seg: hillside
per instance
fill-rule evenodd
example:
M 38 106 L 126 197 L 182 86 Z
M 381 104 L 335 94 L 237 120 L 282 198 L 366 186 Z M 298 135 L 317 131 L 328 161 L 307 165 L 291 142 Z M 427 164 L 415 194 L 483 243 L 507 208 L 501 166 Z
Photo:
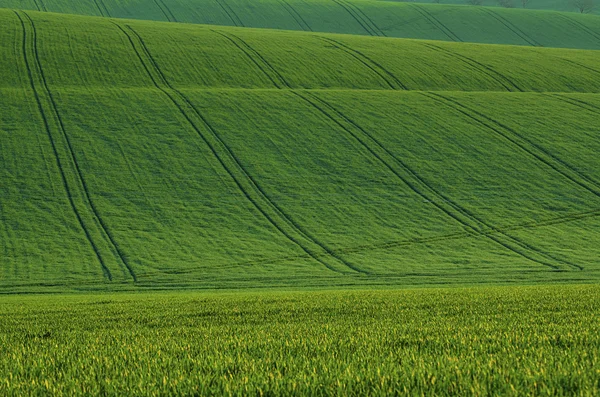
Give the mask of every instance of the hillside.
M 39 0 L 0 0 L 0 7 L 85 15 L 231 26 L 338 33 L 349 34 L 481 43 L 590 49 L 600 49 L 600 16 L 544 11 L 435 4 L 424 4 L 367 0 L 140 0 L 133 1 L 99 0 L 84 2 L 72 0 L 55 1 Z
M 0 66 L 5 73 L 0 85 L 0 216 L 1 224 L 0 289 L 4 292 L 62 289 L 179 288 L 230 288 L 270 286 L 412 285 L 419 284 L 533 282 L 598 280 L 600 181 L 597 134 L 600 100 L 597 72 L 599 52 L 448 43 L 127 21 L 27 12 L 0 11 Z
M 581 12 L 573 4 L 572 0 L 527 0 L 527 2 L 524 6 L 522 0 L 513 0 L 512 5 L 516 8 L 523 8 L 533 10 L 549 10 L 569 12 Z M 468 2 L 465 0 L 381 0 L 384 1 L 392 1 L 420 3 L 424 3 L 455 4 L 465 5 Z M 482 5 L 488 7 L 500 7 L 497 0 L 482 0 Z M 593 9 L 589 10 L 589 13 L 594 14 L 600 14 L 600 8 L 597 4 Z

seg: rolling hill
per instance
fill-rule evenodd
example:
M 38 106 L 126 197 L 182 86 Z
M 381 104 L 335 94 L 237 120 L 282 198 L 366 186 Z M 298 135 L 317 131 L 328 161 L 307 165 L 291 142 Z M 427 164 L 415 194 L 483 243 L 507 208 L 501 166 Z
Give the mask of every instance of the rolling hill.
M 295 287 L 584 281 L 599 279 L 600 173 L 598 131 L 600 108 L 598 68 L 600 52 L 484 45 L 147 22 L 4 10 L 0 12 L 0 94 L 0 242 L 0 290 L 4 292 L 76 289 Z
M 97 16 L 232 26 L 336 33 L 479 43 L 521 45 L 525 46 L 600 49 L 600 16 L 560 12 L 435 4 L 424 4 L 367 0 L 138 0 L 97 0 L 86 2 L 70 0 L 53 1 L 37 0 L 0 0 L 0 7 Z
M 528 0 L 524 6 L 522 0 L 513 0 L 512 5 L 516 8 L 524 8 L 534 10 L 549 10 L 571 12 L 581 12 L 573 4 L 571 0 Z M 466 5 L 467 1 L 465 0 L 387 0 L 382 0 L 385 1 L 395 1 L 409 3 L 409 2 L 418 3 L 425 3 L 454 4 Z M 482 0 L 482 5 L 488 7 L 500 7 L 498 1 L 494 0 Z M 600 13 L 600 7 L 596 6 L 588 12 L 594 14 Z

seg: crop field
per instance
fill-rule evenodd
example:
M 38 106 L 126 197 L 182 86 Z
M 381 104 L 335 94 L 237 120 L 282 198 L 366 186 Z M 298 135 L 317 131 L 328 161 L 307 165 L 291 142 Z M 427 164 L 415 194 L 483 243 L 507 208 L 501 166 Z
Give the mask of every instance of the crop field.
M 560 286 L 388 291 L 290 292 L 266 292 L 223 294 L 204 293 L 135 295 L 14 296 L 0 300 L 0 394 L 7 395 L 246 395 L 251 394 L 286 395 L 597 395 L 600 384 L 600 289 L 596 286 Z
M 159 23 L 0 10 L 0 65 L 2 69 L 0 112 L 0 205 L 1 227 L 0 290 L 6 292 L 253 287 L 270 286 L 322 287 L 327 286 L 574 282 L 596 280 L 600 277 L 600 169 L 598 133 L 600 109 L 600 51 L 472 44 Z
M 600 396 L 600 31 L 600 15 L 578 15 L 561 0 L 530 0 L 529 10 L 459 5 L 455 0 L 433 3 L 365 0 L 0 0 L 0 395 L 195 395 L 264 396 L 465 395 Z
M 452 5 L 450 1 L 441 1 L 445 4 L 420 4 L 413 2 L 399 2 L 368 0 L 101 0 L 86 1 L 70 0 L 0 0 L 0 7 L 83 15 L 216 25 L 336 33 L 382 37 L 414 38 L 446 41 L 520 45 L 524 46 L 578 48 L 600 50 L 600 16 L 542 10 L 528 10 Z M 532 0 L 529 8 L 546 8 L 550 10 L 569 11 L 569 0 Z M 453 3 L 465 3 L 457 0 Z

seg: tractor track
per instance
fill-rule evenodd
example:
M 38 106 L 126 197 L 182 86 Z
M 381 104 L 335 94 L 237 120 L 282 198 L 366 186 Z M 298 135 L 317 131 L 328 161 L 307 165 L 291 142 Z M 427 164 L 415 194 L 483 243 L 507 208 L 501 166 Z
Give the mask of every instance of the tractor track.
M 162 92 L 177 108 L 202 141 L 206 144 L 219 164 L 228 174 L 242 194 L 273 227 L 313 259 L 332 271 L 343 274 L 355 274 L 359 273 L 366 274 L 366 272 L 343 260 L 324 244 L 311 235 L 279 207 L 265 192 L 249 173 L 234 153 L 225 143 L 214 128 L 185 95 L 170 84 L 158 66 L 142 39 L 130 26 L 126 26 L 131 35 L 121 26 L 113 22 L 127 38 L 137 56 L 156 88 Z M 321 253 L 327 253 L 321 257 Z
M 562 14 L 559 14 L 562 18 L 566 20 L 573 25 L 581 29 L 592 36 L 598 40 L 600 40 L 600 33 L 598 33 L 592 30 L 588 27 L 580 22 Z
M 103 228 L 103 224 L 91 201 L 78 164 L 75 157 L 55 102 L 45 78 L 38 53 L 37 44 L 37 34 L 35 26 L 32 20 L 26 12 L 22 11 L 24 18 L 15 10 L 15 14 L 20 21 L 23 33 L 22 38 L 23 42 L 22 48 L 26 69 L 42 121 L 53 151 L 54 157 L 61 176 L 62 184 L 71 208 L 84 234 L 100 264 L 104 275 L 109 281 L 113 280 L 112 274 L 102 253 L 89 228 L 83 218 L 84 216 L 75 201 L 73 190 L 58 149 L 59 144 L 53 134 L 48 113 L 54 116 L 60 134 L 65 142 L 64 149 L 68 152 L 66 156 L 70 161 L 78 178 L 76 184 L 81 185 L 77 188 L 82 194 L 82 199 L 87 200 L 87 205 L 83 205 L 88 208 L 94 224 L 100 229 L 102 234 L 110 240 L 107 230 Z M 115 256 L 120 258 L 122 264 L 126 266 L 115 245 L 110 249 Z M 34 60 L 32 65 L 28 51 L 28 39 L 30 42 L 31 56 Z M 31 27 L 31 33 L 29 33 L 25 21 L 26 19 Z M 42 87 L 38 90 L 38 84 Z M 40 80 L 37 84 L 35 79 Z M 44 101 L 41 99 L 44 94 Z
M 364 24 L 368 26 L 371 29 L 375 36 L 383 37 L 387 37 L 385 33 L 379 28 L 373 20 L 369 17 L 357 6 L 345 0 L 336 0 L 340 3 L 345 5 L 349 9 L 353 10 L 356 16 L 362 20 Z
M 84 202 L 89 209 L 93 219 L 97 225 L 102 236 L 106 238 L 111 251 L 121 265 L 123 265 L 135 283 L 137 280 L 136 275 L 126 258 L 113 235 L 101 216 L 93 201 L 88 187 L 74 150 L 70 139 L 52 93 L 49 88 L 38 52 L 37 41 L 37 33 L 35 25 L 33 21 L 25 11 L 21 11 L 31 25 L 32 33 L 32 46 L 33 54 L 41 82 L 48 99 L 52 113 L 55 115 L 59 129 L 66 145 L 67 156 L 72 162 L 79 187 L 75 188 L 80 190 L 83 195 Z M 24 33 L 26 32 L 24 23 L 19 14 L 17 15 L 23 24 Z M 60 164 L 61 171 L 64 176 L 64 170 Z M 54 152 L 58 155 L 58 150 Z M 64 181 L 68 181 L 65 176 Z M 46 130 L 51 133 L 50 129 Z M 71 194 L 69 188 L 69 196 Z M 34 84 L 32 79 L 32 85 Z
M 264 75 L 274 84 L 276 88 L 290 88 L 290 86 L 282 75 L 258 52 L 242 39 L 237 36 L 230 33 L 227 34 L 216 30 L 211 29 L 211 31 L 222 36 L 230 42 L 247 56 Z
M 383 79 L 390 88 L 396 90 L 408 90 L 408 88 L 394 75 L 381 65 L 359 51 L 355 50 L 336 40 L 327 37 L 319 36 L 320 39 L 337 48 L 345 52 L 349 55 L 356 59 L 376 74 L 382 79 Z
M 313 31 L 306 21 L 297 10 L 296 10 L 291 6 L 287 0 L 279 0 L 280 2 L 296 22 L 301 28 L 304 31 Z
M 583 68 L 597 74 L 600 74 L 600 70 L 592 68 L 592 67 L 585 65 L 579 63 L 569 59 L 563 58 L 558 58 L 561 59 L 563 61 L 570 63 Z
M 490 15 L 495 19 L 501 23 L 508 29 L 518 36 L 530 45 L 540 47 L 544 47 L 543 45 L 530 37 L 511 22 L 495 12 L 487 8 L 480 8 L 484 11 Z
M 333 2 L 345 10 L 370 36 L 377 36 L 377 33 L 370 28 L 365 25 L 364 21 L 361 20 L 359 16 L 355 14 L 355 12 L 349 8 L 348 8 L 346 4 L 339 0 L 332 0 L 332 2 Z
M 435 27 L 444 33 L 451 40 L 457 42 L 461 42 L 463 41 L 438 19 L 428 11 L 422 7 L 418 5 L 413 5 L 414 9 L 415 9 L 428 21 Z
M 427 47 L 447 54 L 469 65 L 485 74 L 504 87 L 507 91 L 511 92 L 515 90 L 520 92 L 524 91 L 519 86 L 502 74 L 492 68 L 473 59 L 436 45 L 429 43 L 421 42 L 420 44 Z
M 565 95 L 553 94 L 546 94 L 549 96 L 578 107 L 583 107 L 590 112 L 597 114 L 600 114 L 600 106 L 596 105 L 571 97 Z
M 347 117 L 327 102 L 309 93 L 304 96 L 294 91 L 294 93 L 348 133 L 373 155 L 412 190 L 434 206 L 459 223 L 472 234 L 484 236 L 516 254 L 541 265 L 557 270 L 565 270 L 552 262 L 557 261 L 582 271 L 581 266 L 560 261 L 520 240 L 504 233 L 499 229 L 478 218 L 470 212 L 439 192 L 431 186 L 421 177 L 401 160 L 395 156 L 368 132 Z M 335 117 L 329 112 L 336 113 Z M 328 107 L 330 112 L 323 108 Z M 353 132 L 353 129 L 359 133 Z
M 233 10 L 225 0 L 215 0 L 231 20 L 234 24 L 234 25 L 239 27 L 243 27 L 245 26 L 242 22 L 238 15 Z
M 110 17 L 110 13 L 109 13 L 107 8 L 103 1 L 104 0 L 93 0 L 100 13 L 101 16 L 104 17 Z
M 454 100 L 437 93 L 420 93 L 423 95 L 447 106 L 462 114 L 503 138 L 529 155 L 561 175 L 573 183 L 578 185 L 598 197 L 600 197 L 600 186 L 597 182 L 586 176 L 581 174 L 571 166 L 545 149 L 524 137 L 513 129 L 485 115 Z

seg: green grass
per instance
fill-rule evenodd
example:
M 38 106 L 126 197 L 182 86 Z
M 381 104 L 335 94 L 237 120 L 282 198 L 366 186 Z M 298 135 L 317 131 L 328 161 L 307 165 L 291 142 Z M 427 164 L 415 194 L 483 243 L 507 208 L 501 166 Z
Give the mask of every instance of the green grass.
M 182 288 L 296 287 L 566 282 L 598 280 L 600 181 L 597 134 L 600 100 L 596 75 L 599 52 L 448 43 L 225 28 L 123 21 L 117 27 L 107 19 L 2 11 L 0 58 L 3 74 L 0 105 L 0 214 L 1 224 L 0 289 L 5 292 Z
M 522 4 L 521 0 L 513 0 L 513 4 L 515 8 L 523 8 L 534 10 L 550 10 L 570 12 L 580 12 L 573 4 L 571 0 L 529 0 L 524 8 Z M 458 4 L 465 5 L 467 0 L 438 0 L 440 4 Z M 420 3 L 433 3 L 435 0 L 384 0 L 387 1 L 395 1 L 409 3 L 409 2 Z M 483 6 L 490 7 L 495 7 L 500 6 L 496 0 L 483 0 Z M 600 8 L 596 6 L 590 13 L 596 14 L 600 13 Z
M 417 4 L 369 0 L 210 0 L 141 0 L 131 1 L 99 0 L 84 2 L 69 0 L 52 1 L 38 0 L 0 0 L 0 7 L 119 18 L 127 18 L 217 25 L 339 33 L 347 34 L 500 44 L 591 49 L 600 49 L 600 16 L 545 11 L 447 5 Z M 561 4 L 547 8 L 564 10 Z
M 600 384 L 600 296 L 598 286 L 563 286 L 387 291 L 361 291 L 288 293 L 274 292 L 224 294 L 176 294 L 7 297 L 0 301 L 0 356 L 0 394 L 5 395 L 231 395 L 263 394 L 270 395 L 585 395 L 597 395 Z

